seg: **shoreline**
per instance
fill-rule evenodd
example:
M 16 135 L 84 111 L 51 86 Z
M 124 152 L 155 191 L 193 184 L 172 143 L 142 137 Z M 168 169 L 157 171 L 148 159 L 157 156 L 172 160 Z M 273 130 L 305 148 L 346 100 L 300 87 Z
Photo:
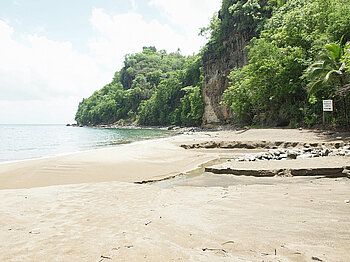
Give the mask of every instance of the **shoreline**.
M 215 156 L 202 153 L 187 152 L 176 144 L 182 141 L 181 135 L 138 141 L 117 146 L 72 153 L 57 156 L 33 159 L 0 164 L 0 189 L 23 188 L 39 187 L 55 185 L 114 181 L 129 182 L 137 182 L 154 179 L 157 180 L 176 175 L 194 169 L 202 163 L 217 157 Z
M 211 149 L 211 144 L 229 144 L 233 141 L 258 141 L 291 141 L 320 143 L 326 141 L 342 141 L 349 143 L 349 137 L 339 136 L 329 137 L 311 130 L 287 129 L 249 129 L 251 130 L 221 131 L 210 131 L 192 132 L 181 134 L 175 134 L 170 136 L 139 141 L 114 146 L 75 152 L 53 156 L 9 162 L 0 164 L 0 189 L 13 188 L 26 188 L 65 184 L 73 184 L 91 182 L 104 182 L 109 181 L 132 182 L 154 181 L 176 176 L 193 170 L 207 162 L 235 152 L 240 152 L 239 148 L 230 150 L 219 148 Z M 189 145 L 193 144 L 195 149 L 184 149 L 193 147 L 184 145 Z M 205 147 L 195 148 L 201 144 Z M 294 136 L 294 140 L 289 139 Z M 261 147 L 260 151 L 265 151 Z
M 149 137 L 143 138 L 139 140 L 137 139 L 133 141 L 129 141 L 119 142 L 113 144 L 109 144 L 96 146 L 91 146 L 90 148 L 84 149 L 78 147 L 70 151 L 59 153 L 53 153 L 48 155 L 36 156 L 31 157 L 23 159 L 1 160 L 0 161 L 0 166 L 4 164 L 9 164 L 19 162 L 36 160 L 64 156 L 72 154 L 88 152 L 96 150 L 101 150 L 109 148 L 117 147 L 122 146 L 128 144 L 140 142 L 149 140 L 153 140 L 165 138 L 173 136 L 179 134 L 173 131 L 169 131 L 169 133 L 163 133 L 157 137 L 157 136 L 153 137 Z M 66 127 L 65 125 L 61 124 L 60 125 L 56 124 L 50 124 L 44 126 L 55 126 Z M 42 126 L 41 124 L 33 125 L 29 124 L 26 126 Z M 159 130 L 164 131 L 166 130 L 156 129 L 152 129 L 157 131 Z M 18 124 L 20 126 L 24 126 L 19 124 Z M 89 128 L 93 128 L 91 127 L 86 127 Z M 129 129 L 132 130 L 136 130 L 134 129 Z M 4 125 L 7 126 L 9 125 Z
M 348 249 L 350 245 L 350 178 L 308 177 L 258 177 L 222 175 L 199 171 L 192 176 L 150 184 L 135 184 L 136 181 L 169 177 L 191 169 L 196 173 L 196 167 L 204 169 L 207 165 L 216 164 L 211 159 L 224 159 L 256 150 L 236 149 L 184 149 L 181 144 L 201 144 L 210 141 L 266 141 L 296 140 L 300 142 L 322 142 L 336 139 L 307 130 L 262 130 L 201 132 L 127 144 L 122 147 L 110 148 L 71 155 L 4 165 L 0 165 L 0 217 L 0 261 L 7 261 L 129 261 L 284 261 L 350 261 Z M 343 161 L 350 163 L 350 157 L 328 157 L 322 158 L 262 162 L 240 162 L 239 165 L 259 168 L 266 165 L 273 168 L 278 164 L 292 167 L 312 164 L 318 166 L 325 166 Z
M 3 165 L 16 163 L 20 163 L 22 162 L 39 160 L 55 158 L 55 157 L 59 157 L 73 155 L 81 153 L 86 153 L 101 150 L 116 148 L 122 146 L 131 144 L 136 143 L 142 143 L 148 141 L 165 139 L 172 136 L 168 135 L 167 137 L 153 138 L 137 141 L 128 142 L 115 145 L 111 145 L 103 146 L 99 148 L 94 148 L 85 150 L 68 152 L 66 153 L 60 153 L 53 155 L 44 156 L 40 157 L 36 157 L 27 159 L 11 160 L 7 161 L 0 161 L 0 166 Z

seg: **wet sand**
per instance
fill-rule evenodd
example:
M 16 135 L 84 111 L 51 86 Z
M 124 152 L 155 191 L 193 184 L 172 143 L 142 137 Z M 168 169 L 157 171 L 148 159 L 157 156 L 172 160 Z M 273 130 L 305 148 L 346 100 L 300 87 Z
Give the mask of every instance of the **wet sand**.
M 206 173 L 189 179 L 185 177 L 174 183 L 160 183 L 138 185 L 131 182 L 161 178 L 194 169 L 201 163 L 229 154 L 221 151 L 211 152 L 204 150 L 186 150 L 178 146 L 184 143 L 212 140 L 272 140 L 317 141 L 344 140 L 344 137 L 330 137 L 308 131 L 271 129 L 273 130 L 252 130 L 244 132 L 205 132 L 134 144 L 113 148 L 47 159 L 0 165 L 0 215 L 0 261 L 350 261 L 350 204 L 343 201 L 350 199 L 350 180 L 346 178 L 298 177 L 273 177 L 269 178 L 239 177 Z M 328 160 L 319 158 L 321 164 Z
M 55 185 L 72 184 L 96 182 L 116 181 L 125 182 L 133 182 L 170 177 L 195 168 L 202 163 L 211 160 L 217 155 L 185 150 L 177 145 L 187 139 L 186 135 L 164 139 L 147 141 L 124 145 L 113 148 L 104 149 L 72 154 L 63 156 L 6 164 L 0 164 L 0 189 L 28 188 Z

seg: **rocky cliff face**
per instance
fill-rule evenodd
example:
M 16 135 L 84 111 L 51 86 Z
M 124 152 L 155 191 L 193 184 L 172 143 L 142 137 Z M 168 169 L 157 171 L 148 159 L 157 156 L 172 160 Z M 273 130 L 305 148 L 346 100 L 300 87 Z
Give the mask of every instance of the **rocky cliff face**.
M 215 51 L 213 46 L 209 46 L 208 51 L 203 55 L 204 79 L 202 94 L 205 105 L 203 120 L 203 126 L 207 126 L 227 123 L 227 119 L 232 115 L 229 107 L 221 104 L 223 91 L 229 86 L 228 75 L 235 67 L 241 68 L 248 63 L 248 55 L 244 48 L 249 44 L 250 36 L 242 34 L 233 34 L 226 39 L 223 43 L 223 49 L 219 55 L 216 49 Z
M 204 78 L 202 93 L 203 99 L 205 103 L 205 107 L 202 126 L 208 126 L 218 124 L 225 124 L 232 114 L 229 107 L 221 104 L 223 92 L 226 90 L 229 84 L 227 77 L 234 68 L 240 68 L 248 63 L 248 52 L 243 50 L 250 42 L 253 37 L 258 35 L 257 31 L 261 29 L 265 19 L 270 17 L 271 13 L 271 8 L 267 8 L 269 4 L 267 0 L 258 0 L 258 4 L 247 4 L 249 0 L 223 0 L 221 9 L 218 14 L 218 18 L 221 22 L 218 29 L 211 42 L 207 43 L 207 49 L 203 56 Z

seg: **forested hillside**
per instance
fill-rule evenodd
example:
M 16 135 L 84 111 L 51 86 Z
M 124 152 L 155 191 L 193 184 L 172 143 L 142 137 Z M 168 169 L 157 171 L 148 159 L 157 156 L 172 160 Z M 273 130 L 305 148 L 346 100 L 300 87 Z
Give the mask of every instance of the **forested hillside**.
M 209 36 L 208 43 L 197 56 L 183 57 L 179 52 L 167 54 L 164 50 L 158 51 L 153 47 L 145 47 L 142 53 L 127 55 L 122 69 L 115 73 L 113 81 L 80 103 L 76 116 L 77 123 L 87 125 L 130 122 L 146 125 L 201 125 L 204 108 L 208 107 L 212 97 L 218 105 L 223 104 L 230 108 L 229 114 L 220 116 L 236 125 L 274 125 L 283 123 L 292 127 L 316 125 L 322 123 L 322 99 L 334 99 L 334 118 L 329 120 L 333 126 L 347 127 L 349 123 L 350 85 L 350 0 L 223 0 L 221 9 L 200 32 Z M 207 66 L 211 59 L 211 70 L 203 70 L 203 58 Z M 211 80 L 214 74 L 216 78 L 225 67 L 225 74 L 221 74 L 217 82 Z M 218 92 L 203 91 L 203 81 L 206 88 L 218 89 Z M 215 63 L 220 63 L 220 70 L 216 70 Z M 205 85 L 208 81 L 216 86 Z M 202 94 L 206 101 L 204 105 Z
M 288 1 L 275 1 L 271 18 L 265 21 L 259 36 L 252 39 L 249 48 L 248 65 L 233 70 L 229 76 L 231 82 L 230 87 L 224 92 L 224 102 L 232 108 L 234 122 L 249 124 L 272 124 L 284 122 L 293 127 L 301 125 L 313 126 L 322 122 L 322 99 L 333 99 L 335 108 L 332 126 L 346 126 L 348 122 L 349 100 L 348 88 L 349 83 L 350 23 L 350 1 L 336 0 L 290 0 Z M 241 3 L 246 2 L 243 6 L 259 2 L 257 1 L 230 1 L 237 2 L 230 7 L 238 12 L 246 12 Z
M 124 62 L 124 66 L 120 71 L 116 72 L 113 81 L 80 103 L 75 118 L 78 124 L 89 125 L 106 124 L 117 123 L 121 124 L 128 123 L 137 123 L 145 125 L 167 125 L 172 124 L 193 126 L 194 125 L 200 125 L 203 108 L 200 92 L 201 80 L 201 56 L 184 57 L 179 52 L 167 54 L 165 50 L 157 51 L 155 47 L 144 47 L 142 53 L 127 55 Z

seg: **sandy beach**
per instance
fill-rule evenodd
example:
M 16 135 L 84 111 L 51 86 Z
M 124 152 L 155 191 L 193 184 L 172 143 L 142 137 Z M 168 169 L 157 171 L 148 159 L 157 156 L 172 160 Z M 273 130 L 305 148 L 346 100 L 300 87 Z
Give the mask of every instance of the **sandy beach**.
M 263 151 L 267 149 L 185 149 L 180 145 L 210 141 L 281 141 L 314 143 L 349 142 L 349 136 L 344 134 L 285 129 L 258 129 L 254 130 L 205 132 L 192 133 L 156 140 L 135 143 L 116 147 L 43 159 L 4 164 L 0 164 L 0 261 L 350 261 L 350 202 L 350 179 L 343 177 L 302 176 L 294 177 L 256 177 L 206 173 L 201 167 L 213 164 L 215 160 L 233 157 L 238 154 Z M 350 165 L 350 156 L 333 156 L 309 159 L 283 160 L 289 168 L 312 165 L 326 167 Z M 237 164 L 245 167 L 254 168 L 284 166 L 283 161 L 267 162 L 246 162 Z M 175 176 L 175 178 L 152 184 L 135 184 L 135 182 L 158 180 Z M 183 176 L 189 170 L 198 170 Z

